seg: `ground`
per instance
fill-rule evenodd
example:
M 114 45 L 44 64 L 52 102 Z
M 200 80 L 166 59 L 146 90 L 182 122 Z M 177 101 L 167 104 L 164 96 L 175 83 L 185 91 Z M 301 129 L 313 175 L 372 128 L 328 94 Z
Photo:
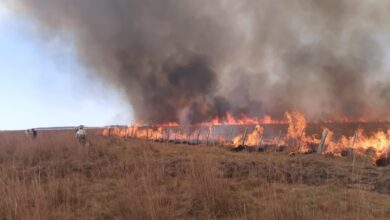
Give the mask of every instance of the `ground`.
M 372 161 L 367 158 L 358 158 L 354 165 L 350 159 L 315 155 L 297 155 L 292 157 L 285 153 L 250 153 L 246 152 L 234 153 L 225 147 L 217 146 L 200 146 L 178 145 L 138 140 L 100 137 L 99 131 L 89 131 L 88 146 L 79 145 L 75 139 L 73 131 L 40 132 L 35 140 L 25 138 L 23 132 L 0 132 L 0 219 L 363 219 L 390 219 L 390 167 L 379 168 L 372 165 Z

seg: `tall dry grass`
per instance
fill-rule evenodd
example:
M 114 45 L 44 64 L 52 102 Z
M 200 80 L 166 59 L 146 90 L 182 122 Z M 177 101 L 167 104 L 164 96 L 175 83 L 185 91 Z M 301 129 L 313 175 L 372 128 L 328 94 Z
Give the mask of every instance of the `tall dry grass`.
M 262 154 L 235 154 L 217 147 L 174 145 L 132 140 L 116 139 L 100 137 L 96 131 L 89 131 L 88 146 L 79 145 L 72 131 L 40 132 L 35 140 L 25 138 L 22 132 L 0 133 L 0 219 L 390 219 L 390 173 L 388 168 L 378 169 L 363 160 L 358 160 L 352 178 L 350 161 L 332 158 L 322 158 L 314 156 L 292 158 L 278 153 Z

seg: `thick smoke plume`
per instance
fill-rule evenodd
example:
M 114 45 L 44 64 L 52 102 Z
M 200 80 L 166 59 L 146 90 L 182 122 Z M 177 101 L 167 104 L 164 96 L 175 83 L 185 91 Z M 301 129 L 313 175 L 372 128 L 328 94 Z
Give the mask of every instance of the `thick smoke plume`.
M 237 1 L 231 0 L 199 1 L 164 0 L 14 0 L 12 7 L 18 12 L 33 17 L 45 30 L 52 34 L 67 32 L 72 34 L 75 40 L 80 59 L 100 77 L 108 82 L 126 90 L 129 101 L 135 110 L 136 118 L 154 122 L 178 121 L 195 122 L 223 115 L 228 111 L 238 114 L 282 116 L 285 111 L 298 110 L 307 114 L 310 119 L 333 119 L 341 117 L 380 119 L 389 117 L 390 97 L 390 37 L 390 2 L 383 0 L 247 0 Z

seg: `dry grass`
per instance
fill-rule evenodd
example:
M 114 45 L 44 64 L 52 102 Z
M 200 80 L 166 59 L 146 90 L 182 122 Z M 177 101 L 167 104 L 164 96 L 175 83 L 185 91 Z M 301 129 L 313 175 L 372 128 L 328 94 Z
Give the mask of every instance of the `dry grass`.
M 21 132 L 8 132 L 0 133 L 0 219 L 365 219 L 390 219 L 390 168 L 377 168 L 372 166 L 370 161 L 361 158 L 356 162 L 353 174 L 350 160 L 341 158 L 329 158 L 312 155 L 292 157 L 279 153 L 252 154 L 248 153 L 232 153 L 221 147 L 175 145 L 131 140 L 105 138 L 92 134 L 89 139 L 89 148 L 78 145 L 71 131 L 39 133 L 37 140 L 26 139 Z

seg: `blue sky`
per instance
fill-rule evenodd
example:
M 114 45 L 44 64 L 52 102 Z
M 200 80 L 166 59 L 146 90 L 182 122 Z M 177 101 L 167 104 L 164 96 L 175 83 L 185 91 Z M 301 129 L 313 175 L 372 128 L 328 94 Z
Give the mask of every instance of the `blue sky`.
M 59 36 L 50 38 L 41 36 L 33 23 L 26 18 L 14 15 L 0 3 L 0 122 L 0 130 L 24 129 L 33 127 L 64 126 L 84 124 L 90 126 L 101 126 L 111 124 L 128 124 L 133 122 L 131 108 L 127 103 L 123 94 L 101 80 L 88 78 L 86 74 L 89 70 L 85 69 L 78 61 L 71 39 L 63 36 Z

